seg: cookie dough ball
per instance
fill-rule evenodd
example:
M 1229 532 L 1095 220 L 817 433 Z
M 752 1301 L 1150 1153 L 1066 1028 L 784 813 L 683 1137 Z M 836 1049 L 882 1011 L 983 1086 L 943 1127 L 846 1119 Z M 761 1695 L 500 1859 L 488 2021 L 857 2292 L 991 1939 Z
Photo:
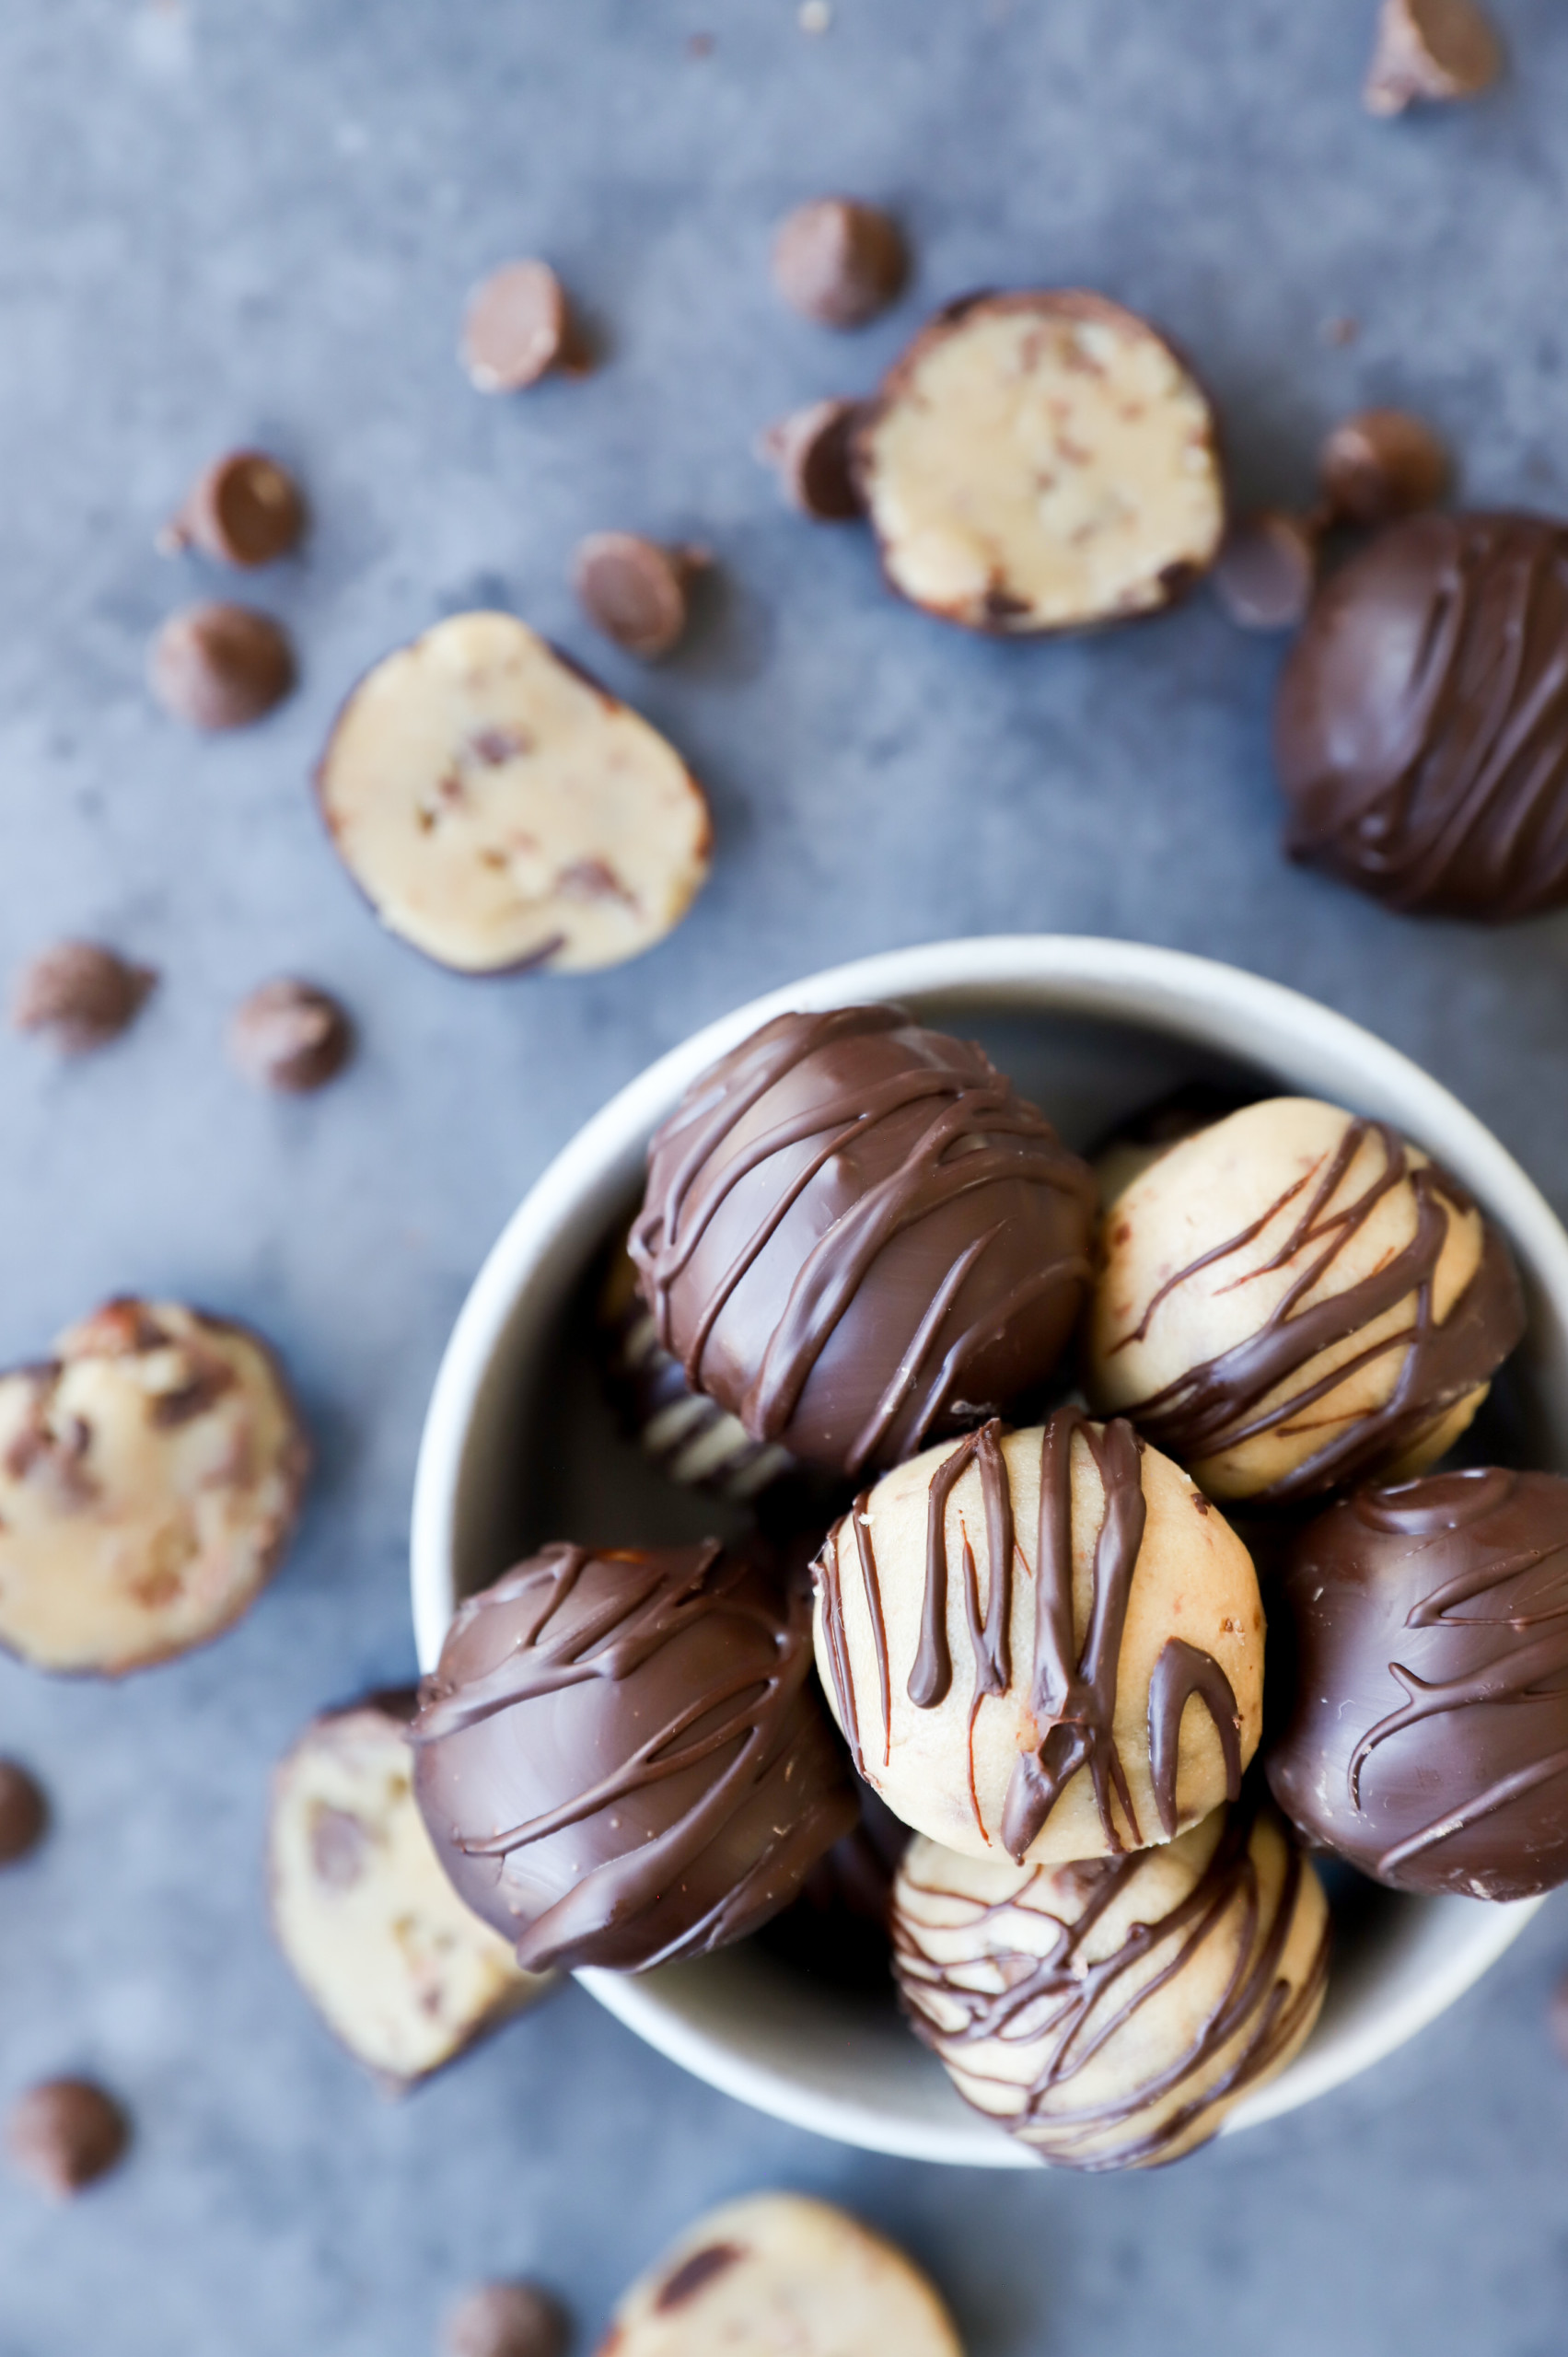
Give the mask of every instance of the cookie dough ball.
M 1310 1843 L 1337 1851 L 1363 1872 L 1398 1889 L 1505 1900 L 1531 1898 L 1568 1879 L 1568 1480 L 1554 1474 L 1474 1468 L 1390 1487 L 1365 1487 L 1294 1535 L 1281 1584 L 1283 1649 L 1281 1692 L 1291 1697 L 1266 1762 L 1273 1794 Z
M 1107 1217 L 1088 1331 L 1087 1385 L 1096 1410 L 1129 1415 L 1146 1437 L 1185 1465 L 1212 1497 L 1283 1503 L 1348 1485 L 1372 1472 L 1415 1472 L 1434 1463 L 1466 1429 L 1525 1327 L 1524 1299 L 1508 1247 L 1455 1180 L 1388 1127 L 1313 1099 L 1265 1098 L 1175 1146 L 1120 1195 Z
M 1107 622 L 1161 609 L 1214 563 L 1225 533 L 1225 500 L 1210 401 L 1174 352 L 1144 320 L 1102 297 L 1082 292 L 1024 292 L 974 296 L 938 314 L 891 371 L 858 437 L 858 465 L 865 497 L 892 587 L 930 612 L 975 630 L 1021 635 Z
M 809 1608 L 803 1595 L 776 1583 L 756 1560 L 709 1546 L 596 1554 L 564 1544 L 541 1551 L 459 1608 L 412 1730 L 417 1800 L 448 1875 L 471 1908 L 513 1940 L 525 1968 L 596 1964 L 637 1970 L 738 1941 L 790 1901 L 816 1859 L 854 1824 L 856 1810 L 843 1758 L 810 1680 Z
M 822 1681 L 861 1773 L 905 1822 L 957 1851 L 1030 1861 L 1090 1858 L 1167 1840 L 1237 1794 L 1260 1734 L 1264 1622 L 1249 1552 L 1191 1481 L 1121 1422 L 1099 1427 L 1068 1406 L 1041 1428 L 1009 1433 L 994 1422 L 958 1445 L 931 1451 L 879 1480 L 830 1534 L 817 1568 L 816 1643 Z
M 736 1414 L 755 1441 L 779 1443 L 801 1460 L 849 1475 L 906 1457 L 933 1434 L 975 1422 L 1050 1374 L 1068 1341 L 1085 1295 L 1094 1190 L 1089 1171 L 976 1047 L 923 1028 L 899 1007 L 864 1006 L 777 1016 L 695 1082 L 650 1144 L 646 1197 L 629 1246 L 663 1346 L 681 1360 L 688 1383 Z
M 273 1927 L 285 1958 L 321 2017 L 355 2059 L 390 2084 L 408 2085 L 432 2073 L 551 1986 L 550 1980 L 520 1971 L 505 1939 L 465 1907 L 446 1877 L 414 1800 L 408 1730 L 416 1700 L 412 1692 L 377 1695 L 315 1721 L 291 1750 L 274 1776 L 268 1844 Z
M 1275 720 L 1275 762 L 1289 811 L 1285 849 L 1399 910 L 1503 922 L 1568 904 L 1568 671 L 1561 659 L 1568 633 L 1568 525 L 1532 516 L 1423 514 L 1390 527 L 1330 576 L 1319 592 L 1282 675 Z
M 897 1977 L 906 2013 L 969 2102 L 1007 2129 L 1047 2164 L 1097 2172 L 1173 2161 L 1214 2135 L 1233 2106 L 1280 2073 L 1304 2044 L 1320 2009 L 1327 1972 L 1330 1920 L 1319 1880 L 1270 1808 L 1220 1809 L 1170 1843 L 1118 1858 L 1046 1865 L 956 1854 L 923 1839 L 912 1845 L 896 1883 L 893 1922 Z
M 623 2296 L 598 2357 L 768 2357 L 787 2350 L 790 2357 L 964 2357 L 956 2330 L 933 2286 L 901 2252 L 842 2211 L 799 2195 L 764 2192 L 726 2205 L 698 2221 Z
M 599 1303 L 598 1329 L 606 1376 L 630 1435 L 672 1481 L 747 1504 L 795 1468 L 790 1453 L 773 1444 L 754 1442 L 736 1417 L 688 1386 L 679 1362 L 659 1343 L 656 1318 L 636 1293 L 635 1271 L 624 1249 L 616 1252 Z
M 683 762 L 659 734 L 507 613 L 454 615 L 377 665 L 347 700 L 316 773 L 320 807 L 339 853 L 386 926 L 438 962 L 470 974 L 538 968 L 563 973 L 611 966 L 646 952 L 681 920 L 707 874 L 712 839 L 707 804 Z
M 308 1445 L 279 1367 L 266 1346 L 249 1329 L 170 1303 L 120 1299 L 60 1336 L 52 1360 L 0 1376 L 0 1643 L 42 1670 L 115 1675 L 170 1657 L 215 1637 L 244 1613 L 281 1560 L 297 1517 L 308 1461 Z

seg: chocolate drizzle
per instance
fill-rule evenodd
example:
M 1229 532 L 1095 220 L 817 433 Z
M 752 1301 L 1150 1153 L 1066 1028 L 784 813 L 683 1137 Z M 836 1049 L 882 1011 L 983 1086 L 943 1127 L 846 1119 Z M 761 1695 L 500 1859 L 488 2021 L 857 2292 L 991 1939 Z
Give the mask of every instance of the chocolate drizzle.
M 970 1420 L 1047 1374 L 1066 1341 L 1088 1278 L 1086 1246 L 1094 1197 L 1090 1173 L 977 1048 L 918 1028 L 900 1008 L 873 1005 L 775 1018 L 697 1083 L 650 1145 L 648 1195 L 630 1245 L 662 1345 L 680 1358 L 688 1382 L 736 1412 L 751 1436 L 851 1473 L 912 1454 L 935 1429 Z
M 1011 1897 L 976 1910 L 968 1954 L 948 1968 L 933 1959 L 916 1908 L 926 1887 L 903 1870 L 892 1925 L 901 2000 L 917 2033 L 964 2080 L 993 2084 L 1010 2100 L 1016 2084 L 1012 2068 L 984 2071 L 985 2047 L 1039 2049 L 1040 2065 L 1008 2126 L 1052 2164 L 1099 2172 L 1174 2158 L 1201 2121 L 1217 2128 L 1221 2108 L 1284 2059 L 1316 2012 L 1327 1974 L 1328 1923 L 1304 1976 L 1294 1983 L 1281 1969 L 1303 1892 L 1304 1862 L 1290 1842 L 1280 1890 L 1266 1909 L 1255 1849 L 1256 1803 L 1230 1816 L 1191 1891 L 1161 1917 L 1132 1922 L 1121 1944 L 1103 1957 L 1090 1956 L 1097 1927 L 1156 1853 L 1143 1852 L 1057 1869 L 1037 1865 Z M 1235 1944 L 1235 1963 L 1184 2049 L 1116 2094 L 1075 2099 L 1075 2081 L 1217 1941 Z M 1007 1944 L 1008 1918 L 1055 1923 L 1049 1946 Z M 1151 2019 L 1139 2042 L 1157 2053 L 1159 2031 Z M 1083 1903 L 1071 1920 L 1062 1910 L 1063 1890 Z M 1189 2095 L 1156 2119 L 1149 2116 L 1185 2088 Z M 1234 2047 L 1215 2077 L 1202 2074 Z
M 1384 1122 L 1351 1120 L 1283 1244 L 1248 1278 L 1281 1271 L 1302 1254 L 1306 1264 L 1255 1333 L 1125 1411 L 1150 1441 L 1185 1464 L 1202 1461 L 1290 1424 L 1363 1367 L 1398 1352 L 1403 1355 L 1389 1397 L 1256 1494 L 1260 1502 L 1285 1503 L 1353 1481 L 1396 1460 L 1427 1434 L 1459 1399 L 1487 1379 L 1521 1338 L 1525 1324 L 1524 1298 L 1511 1256 L 1493 1226 L 1485 1223 L 1480 1265 L 1441 1324 L 1433 1314 L 1433 1280 L 1449 1232 L 1449 1211 L 1467 1213 L 1475 1206 L 1456 1181 L 1432 1163 L 1412 1164 L 1402 1140 Z M 1380 1202 L 1400 1185 L 1409 1185 L 1415 1203 L 1416 1230 L 1409 1243 L 1370 1273 L 1321 1300 L 1306 1303 Z M 1152 1296 L 1136 1329 L 1114 1346 L 1117 1352 L 1144 1338 L 1162 1302 L 1199 1272 L 1245 1248 L 1312 1182 L 1312 1172 L 1286 1190 L 1255 1222 L 1177 1272 Z M 1315 1360 L 1413 1297 L 1413 1318 L 1269 1406 L 1271 1395 L 1310 1369 Z M 1348 1203 L 1330 1208 L 1368 1139 L 1381 1148 L 1381 1167 Z
M 1181 1721 L 1188 1701 L 1195 1697 L 1206 1707 L 1221 1745 L 1226 1777 L 1226 1799 L 1233 1803 L 1239 1797 L 1241 1778 L 1240 1720 L 1235 1692 L 1224 1670 L 1211 1655 L 1174 1636 L 1163 1647 L 1152 1673 L 1148 1701 L 1148 1738 L 1150 1772 L 1161 1824 L 1167 1838 L 1176 1836 L 1179 1821 L 1177 1789 Z

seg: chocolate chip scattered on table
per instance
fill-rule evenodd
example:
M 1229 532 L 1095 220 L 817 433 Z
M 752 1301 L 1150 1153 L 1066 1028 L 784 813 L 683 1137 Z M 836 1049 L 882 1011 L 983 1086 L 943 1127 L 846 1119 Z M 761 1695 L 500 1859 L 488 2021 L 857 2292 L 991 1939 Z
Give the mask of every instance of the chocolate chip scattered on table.
M 286 698 L 295 685 L 296 667 L 291 643 L 282 624 L 271 615 L 236 603 L 210 602 L 189 607 L 170 617 L 157 633 L 148 658 L 148 679 L 154 697 L 172 717 L 205 733 L 222 732 L 255 724 Z
M 118 1039 L 133 1023 L 159 979 L 154 969 L 131 962 L 106 944 L 68 938 L 40 952 L 19 970 L 12 989 L 11 1024 L 19 1032 L 38 1034 L 63 1055 L 77 1056 L 90 1053 Z
M 14 2168 L 41 2190 L 60 2200 L 75 2196 L 116 2167 L 130 2141 L 130 2123 L 120 2105 L 99 2084 L 83 2078 L 63 2077 L 34 2084 L 13 2105 L 6 2122 L 6 2145 Z

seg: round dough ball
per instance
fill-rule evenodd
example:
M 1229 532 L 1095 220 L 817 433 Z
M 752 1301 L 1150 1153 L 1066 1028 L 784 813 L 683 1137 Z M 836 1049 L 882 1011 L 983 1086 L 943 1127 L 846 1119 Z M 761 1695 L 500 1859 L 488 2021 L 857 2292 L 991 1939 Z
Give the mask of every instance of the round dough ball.
M 887 1474 L 830 1532 L 817 1568 L 816 1648 L 822 1682 L 862 1774 L 904 1821 L 957 1852 L 1036 1861 L 1092 1858 L 1166 1840 L 1234 1795 L 1260 1736 L 1265 1620 L 1249 1552 L 1192 1482 L 1121 1422 L 1100 1427 L 1065 1407 L 1043 1428 L 1007 1432 L 997 1422 Z
M 896 1879 L 893 1921 L 896 1970 L 903 2003 L 920 2037 L 938 2054 L 965 2100 L 1001 2123 L 1048 2164 L 1095 2172 L 1170 2162 L 1215 2134 L 1231 2107 L 1281 2072 L 1304 2044 L 1321 2005 L 1327 1973 L 1330 1917 L 1319 1880 L 1268 1805 L 1219 1810 L 1170 1843 L 1116 1859 L 1021 1867 L 994 1855 L 982 1860 L 952 1853 L 923 1839 L 912 1845 Z
M 1525 1326 L 1523 1295 L 1508 1248 L 1458 1182 L 1388 1127 L 1313 1099 L 1278 1097 L 1249 1106 L 1172 1147 L 1117 1197 L 1106 1218 L 1088 1330 L 1086 1384 L 1097 1411 L 1127 1415 L 1216 1498 L 1286 1502 L 1347 1484 L 1370 1472 L 1416 1472 L 1434 1462 L 1465 1430 Z

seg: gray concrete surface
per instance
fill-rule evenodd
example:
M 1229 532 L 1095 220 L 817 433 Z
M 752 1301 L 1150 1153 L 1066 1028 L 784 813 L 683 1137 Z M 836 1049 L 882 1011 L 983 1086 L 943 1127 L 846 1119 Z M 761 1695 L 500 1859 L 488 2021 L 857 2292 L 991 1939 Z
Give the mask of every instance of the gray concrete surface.
M 1295 983 L 1372 1024 L 1453 1084 L 1568 1208 L 1564 921 L 1488 934 L 1401 922 L 1281 863 L 1265 738 L 1276 650 L 1232 633 L 1208 603 L 1093 644 L 997 648 L 944 632 L 886 598 L 862 537 L 797 524 L 748 454 L 757 427 L 804 397 L 867 386 L 926 306 L 982 281 L 1081 281 L 1146 306 L 1188 344 L 1221 399 L 1244 489 L 1300 496 L 1319 430 L 1351 404 L 1410 400 L 1449 433 L 1473 499 L 1564 505 L 1563 302 L 1568 240 L 1568 24 L 1551 0 L 1498 0 L 1515 60 L 1508 87 L 1474 109 L 1379 127 L 1356 104 L 1371 0 L 837 0 L 829 31 L 807 38 L 783 0 L 12 0 L 0 19 L 0 947 L 6 966 L 64 929 L 105 934 L 163 969 L 163 987 L 131 1039 L 79 1070 L 0 1040 L 0 1358 L 24 1358 L 108 1289 L 166 1287 L 259 1320 L 286 1350 L 318 1430 L 323 1463 L 303 1542 L 250 1620 L 214 1651 L 114 1690 L 0 1671 L 0 1746 L 37 1763 L 59 1812 L 48 1849 L 0 1884 L 0 2099 L 39 2073 L 88 2068 L 124 2092 L 138 2122 L 131 2164 L 68 2212 L 0 2182 L 0 2357 L 149 2357 L 171 2351 L 420 2357 L 450 2295 L 475 2272 L 540 2268 L 595 2334 L 620 2284 L 703 2203 L 775 2182 L 843 2197 L 920 2250 L 955 2299 L 977 2357 L 1124 2357 L 1129 2351 L 1547 2355 L 1564 2345 L 1568 2089 L 1541 2018 L 1568 1937 L 1559 1904 L 1483 1987 L 1400 2058 L 1313 2110 L 1144 2180 L 990 2180 L 871 2160 L 779 2128 L 690 2083 L 572 1991 L 402 2106 L 382 2102 L 318 2029 L 269 1945 L 258 1866 L 269 1763 L 316 1706 L 411 1669 L 403 1536 L 415 1435 L 444 1335 L 476 1263 L 521 1190 L 578 1123 L 652 1054 L 743 996 L 849 953 L 971 930 L 1067 927 L 1199 947 Z M 361 666 L 440 613 L 480 599 L 511 604 L 637 699 L 708 780 L 720 830 L 714 882 L 685 928 L 644 964 L 597 979 L 465 985 L 381 936 L 323 843 L 305 781 L 331 710 Z M 298 635 L 304 684 L 275 720 L 230 742 L 194 743 L 150 708 L 141 682 L 147 633 L 210 575 L 152 553 L 151 533 L 203 459 L 253 435 L 298 463 L 319 518 L 308 552 L 258 586 Z M 838 341 L 782 313 L 765 279 L 770 224 L 791 201 L 841 186 L 895 203 L 919 253 L 918 284 L 886 323 Z M 725 578 L 689 650 L 651 676 L 592 641 L 563 586 L 575 538 L 605 524 L 703 537 Z M 465 286 L 515 250 L 554 258 L 604 342 L 602 371 L 506 404 L 478 399 L 451 358 Z M 363 1024 L 362 1061 L 318 1103 L 262 1102 L 221 1061 L 225 1011 L 255 980 L 296 969 L 341 990 Z

